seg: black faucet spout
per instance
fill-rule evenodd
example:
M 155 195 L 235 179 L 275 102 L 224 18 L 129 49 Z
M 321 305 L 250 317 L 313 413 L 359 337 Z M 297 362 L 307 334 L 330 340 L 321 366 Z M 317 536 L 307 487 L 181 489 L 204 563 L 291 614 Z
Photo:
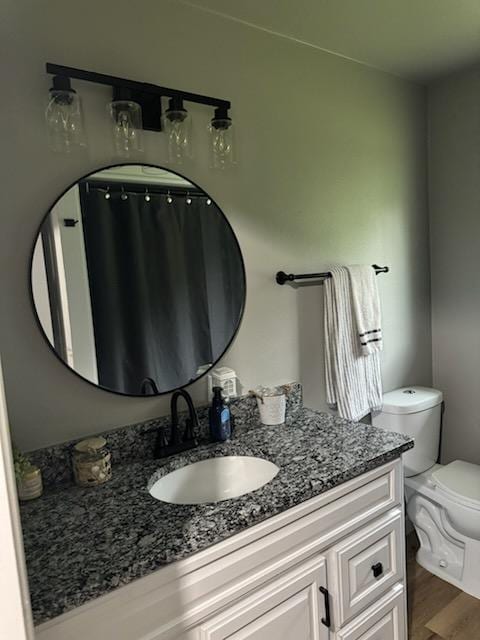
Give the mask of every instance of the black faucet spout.
M 198 417 L 195 409 L 193 403 L 191 396 L 184 389 L 179 389 L 173 393 L 171 400 L 171 407 L 172 429 L 176 428 L 178 431 L 178 401 L 182 396 L 185 401 L 187 405 L 189 413 L 189 418 L 191 422 L 194 429 L 198 428 Z
M 198 441 L 196 437 L 199 427 L 198 418 L 191 396 L 184 389 L 178 389 L 172 394 L 171 401 L 171 425 L 170 438 L 166 438 L 165 433 L 158 433 L 155 451 L 155 458 L 164 457 L 190 449 L 198 445 Z M 187 405 L 189 414 L 186 423 L 185 433 L 182 435 L 179 430 L 178 409 L 178 399 L 183 398 Z
M 145 377 L 147 378 L 144 378 L 141 384 L 141 395 L 159 395 L 159 391 L 157 386 L 154 380 L 150 377 Z M 151 393 L 148 392 L 150 387 Z

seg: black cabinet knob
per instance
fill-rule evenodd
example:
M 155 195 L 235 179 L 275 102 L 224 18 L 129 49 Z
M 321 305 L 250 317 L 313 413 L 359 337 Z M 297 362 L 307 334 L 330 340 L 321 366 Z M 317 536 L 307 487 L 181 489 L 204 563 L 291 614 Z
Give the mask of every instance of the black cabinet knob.
M 382 575 L 383 573 L 383 566 L 381 562 L 378 562 L 371 567 L 374 577 L 376 578 Z

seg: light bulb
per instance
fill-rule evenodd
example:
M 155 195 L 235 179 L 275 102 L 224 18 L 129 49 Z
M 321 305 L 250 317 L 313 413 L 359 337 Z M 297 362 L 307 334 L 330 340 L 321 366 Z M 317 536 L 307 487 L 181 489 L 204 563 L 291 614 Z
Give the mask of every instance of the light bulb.
M 106 106 L 111 120 L 113 140 L 116 154 L 123 157 L 129 157 L 131 153 L 137 153 L 143 151 L 143 135 L 142 112 L 141 106 L 136 102 L 130 99 L 131 92 L 126 89 L 118 88 L 114 90 L 114 100 Z
M 188 158 L 192 158 L 191 131 L 191 119 L 189 114 L 184 108 L 182 99 L 177 97 L 169 99 L 169 106 L 163 118 L 163 125 L 167 138 L 168 154 L 169 162 L 181 165 Z
M 210 136 L 210 163 L 212 168 L 217 169 L 225 169 L 235 163 L 235 157 L 234 132 L 232 120 L 228 115 L 227 109 L 220 107 L 215 110 L 214 118 L 211 121 L 209 128 Z
M 51 149 L 56 152 L 69 153 L 81 147 L 86 146 L 86 142 L 83 124 L 82 104 L 79 96 L 71 86 L 69 78 L 61 76 L 54 76 L 53 85 L 50 91 L 50 98 L 45 115 Z

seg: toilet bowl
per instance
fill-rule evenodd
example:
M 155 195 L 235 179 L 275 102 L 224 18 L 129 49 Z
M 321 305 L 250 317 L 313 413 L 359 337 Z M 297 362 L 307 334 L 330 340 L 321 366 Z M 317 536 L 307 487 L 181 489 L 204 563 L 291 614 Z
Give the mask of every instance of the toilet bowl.
M 436 465 L 422 474 L 405 478 L 405 495 L 407 503 L 407 514 L 416 530 L 420 543 L 420 547 L 417 553 L 417 562 L 427 570 L 475 597 L 480 598 L 480 501 L 468 500 L 463 494 L 458 494 L 440 484 L 437 478 L 443 472 L 447 471 L 457 472 L 459 465 L 468 465 L 460 460 L 445 466 Z M 480 488 L 480 466 L 470 465 L 472 474 L 472 487 L 474 481 Z
M 408 387 L 385 393 L 382 411 L 372 418 L 373 425 L 410 435 L 416 440 L 414 449 L 404 454 L 405 494 L 408 515 L 418 535 L 420 547 L 417 553 L 417 562 L 427 570 L 475 597 L 480 598 L 480 466 L 458 460 L 446 465 L 436 464 L 440 437 L 442 394 L 436 390 L 419 387 Z

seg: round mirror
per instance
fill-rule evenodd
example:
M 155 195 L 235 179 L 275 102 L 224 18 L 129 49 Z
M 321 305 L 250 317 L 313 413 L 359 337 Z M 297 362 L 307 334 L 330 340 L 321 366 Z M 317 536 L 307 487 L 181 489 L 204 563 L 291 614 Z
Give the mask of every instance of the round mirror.
M 190 384 L 208 371 L 222 356 L 232 341 L 240 325 L 246 294 L 245 270 L 239 244 L 226 217 L 212 199 L 198 186 L 170 170 L 147 165 L 125 164 L 102 169 L 79 180 L 61 195 L 44 218 L 34 245 L 31 267 L 31 289 L 37 317 L 45 335 L 58 357 L 81 377 L 102 388 L 117 393 L 136 396 L 162 394 Z

